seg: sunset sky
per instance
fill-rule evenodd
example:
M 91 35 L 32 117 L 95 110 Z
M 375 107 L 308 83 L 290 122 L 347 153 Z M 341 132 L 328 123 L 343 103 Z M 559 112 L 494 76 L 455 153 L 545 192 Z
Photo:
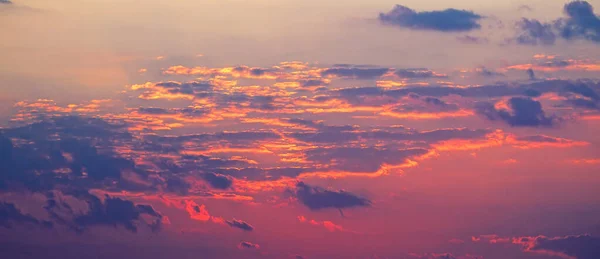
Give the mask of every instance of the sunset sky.
M 501 1 L 449 0 L 172 0 L 0 0 L 0 258 L 22 258 L 269 259 L 600 259 L 600 0 L 507 0 Z

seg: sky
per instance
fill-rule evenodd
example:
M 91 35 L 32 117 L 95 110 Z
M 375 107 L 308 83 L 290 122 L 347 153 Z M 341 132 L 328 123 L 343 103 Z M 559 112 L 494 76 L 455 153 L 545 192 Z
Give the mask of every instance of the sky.
M 530 0 L 490 1 L 458 0 L 346 0 L 277 0 L 161 1 L 105 0 L 0 0 L 0 231 L 0 258 L 178 258 L 236 259 L 241 258 L 292 259 L 600 259 L 600 1 Z

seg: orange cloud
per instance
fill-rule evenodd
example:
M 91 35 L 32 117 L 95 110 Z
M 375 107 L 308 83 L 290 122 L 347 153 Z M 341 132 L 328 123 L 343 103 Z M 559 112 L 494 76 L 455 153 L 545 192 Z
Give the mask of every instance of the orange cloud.
M 553 65 L 552 60 L 547 63 L 533 64 L 531 63 L 514 65 L 506 67 L 507 70 L 527 70 L 532 69 L 538 71 L 550 72 L 563 71 L 587 71 L 589 72 L 600 71 L 600 64 L 586 60 L 578 60 L 571 59 L 567 60 L 564 60 L 564 64 L 558 65 Z
M 528 149 L 552 147 L 557 148 L 565 148 L 587 146 L 589 142 L 578 141 L 541 135 L 522 138 L 519 138 L 514 135 L 506 133 L 501 130 L 497 130 L 494 132 L 489 134 L 482 140 L 454 140 L 444 141 L 433 145 L 434 148 L 440 151 L 450 151 L 455 150 L 459 151 L 478 150 L 483 148 L 496 147 L 504 145 L 509 145 L 521 149 Z
M 330 232 L 346 232 L 348 231 L 341 226 L 334 223 L 330 221 L 322 221 L 322 222 L 314 220 L 307 220 L 306 217 L 302 216 L 298 216 L 297 219 L 302 223 L 306 223 L 317 226 L 321 226 L 323 227 Z
M 199 205 L 195 203 L 196 202 L 190 200 L 186 200 L 185 203 L 185 209 L 188 213 L 192 219 L 200 221 L 206 221 L 210 220 L 211 216 L 210 215 L 206 209 L 205 205 Z
M 572 164 L 579 165 L 600 165 L 600 159 L 576 159 L 574 160 L 568 160 L 567 162 Z

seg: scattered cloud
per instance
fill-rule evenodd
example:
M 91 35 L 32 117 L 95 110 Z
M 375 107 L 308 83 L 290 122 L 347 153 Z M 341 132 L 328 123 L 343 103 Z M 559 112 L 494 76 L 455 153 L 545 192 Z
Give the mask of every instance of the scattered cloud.
M 341 226 L 334 223 L 330 221 L 324 221 L 308 220 L 303 216 L 298 216 L 297 218 L 301 223 L 305 223 L 310 224 L 316 226 L 320 226 L 324 227 L 327 231 L 332 232 L 350 232 Z
M 522 18 L 516 25 L 521 32 L 522 33 L 515 38 L 516 42 L 520 44 L 537 45 L 551 45 L 555 44 L 556 40 L 556 36 L 553 30 L 553 26 L 551 24 L 543 23 L 537 20 L 533 19 Z
M 226 221 L 227 224 L 232 227 L 240 229 L 246 231 L 253 231 L 254 229 L 254 227 L 247 223 L 243 221 L 235 219 L 234 219 L 230 221 Z
M 104 201 L 92 195 L 86 195 L 86 201 L 89 207 L 89 211 L 85 214 L 76 216 L 74 219 L 78 231 L 82 231 L 91 226 L 121 226 L 132 232 L 137 232 L 138 228 L 136 222 L 143 222 L 141 219 L 142 215 L 146 215 L 152 217 L 154 220 L 150 223 L 146 225 L 155 230 L 159 230 L 162 222 L 162 215 L 155 211 L 151 206 L 138 204 L 137 205 L 130 201 L 117 198 L 106 197 Z
M 480 37 L 468 35 L 462 35 L 464 36 L 460 36 L 456 37 L 457 40 L 462 43 L 469 44 L 485 44 L 489 43 L 489 39 L 485 37 Z
M 332 191 L 323 189 L 318 187 L 314 187 L 304 183 L 305 182 L 298 182 L 296 186 L 295 195 L 300 202 L 312 210 L 317 210 L 331 208 L 342 209 L 356 207 L 367 207 L 371 205 L 371 201 L 348 192 L 344 191 Z
M 401 78 L 412 79 L 419 79 L 438 78 L 446 78 L 449 76 L 442 74 L 436 73 L 433 71 L 426 69 L 398 69 L 393 73 L 396 75 Z
M 564 11 L 568 18 L 561 19 L 555 22 L 560 31 L 560 36 L 568 40 L 575 39 L 583 39 L 598 43 L 600 43 L 600 19 L 594 12 L 592 5 L 586 1 L 573 1 L 564 5 Z
M 558 256 L 563 258 L 592 259 L 599 258 L 600 254 L 600 238 L 589 235 L 572 235 L 574 236 L 554 237 L 539 236 L 533 237 L 521 237 L 513 238 L 512 242 L 523 247 L 524 251 L 538 254 Z
M 337 67 L 329 68 L 322 71 L 321 74 L 324 77 L 330 77 L 330 76 L 343 78 L 362 79 L 375 79 L 380 77 L 387 73 L 391 69 L 387 68 L 365 67 L 360 67 L 344 65 L 338 65 Z
M 251 249 L 253 250 L 258 249 L 261 247 L 257 244 L 256 244 L 249 242 L 243 241 L 245 242 L 241 242 L 238 246 L 239 249 Z
M 483 77 L 501 77 L 505 76 L 503 73 L 491 70 L 485 67 L 480 67 L 476 69 L 475 70 L 476 74 L 477 74 Z
M 379 14 L 379 20 L 384 24 L 392 25 L 417 30 L 431 30 L 447 32 L 454 32 L 469 31 L 481 28 L 481 25 L 477 22 L 484 17 L 468 10 L 447 9 L 440 11 L 428 11 L 418 12 L 405 6 L 400 5 L 396 5 L 391 11 Z
M 211 173 L 204 173 L 203 175 L 202 173 L 202 178 L 210 184 L 213 188 L 222 189 L 226 189 L 230 187 L 231 187 L 233 182 L 231 177 L 229 176 L 219 174 Z
M 487 103 L 480 103 L 477 108 L 477 112 L 485 116 L 490 120 L 501 120 L 515 127 L 549 127 L 554 125 L 557 121 L 557 117 L 547 117 L 540 102 L 528 98 L 518 97 L 514 97 L 508 100 L 508 109 L 504 108 L 496 108 L 493 104 Z
M 563 9 L 564 13 L 567 17 L 557 19 L 551 22 L 542 22 L 535 19 L 524 18 L 516 24 L 518 31 L 515 41 L 520 44 L 537 45 L 553 45 L 558 37 L 568 40 L 573 40 L 580 39 L 600 43 L 600 18 L 595 14 L 592 6 L 589 2 L 577 0 L 566 3 Z

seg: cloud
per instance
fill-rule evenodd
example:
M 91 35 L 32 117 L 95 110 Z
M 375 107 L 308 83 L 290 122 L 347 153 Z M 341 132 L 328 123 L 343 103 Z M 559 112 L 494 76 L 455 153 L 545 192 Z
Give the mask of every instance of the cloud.
M 527 5 L 520 5 L 518 8 L 519 11 L 528 11 L 530 12 L 534 10 L 531 6 Z
M 580 82 L 576 82 L 566 87 L 566 92 L 570 95 L 566 103 L 580 108 L 589 109 L 600 110 L 600 95 L 597 90 L 595 90 L 588 85 Z
M 416 141 L 435 142 L 453 139 L 470 139 L 484 137 L 490 131 L 484 130 L 454 129 L 440 129 L 429 131 L 422 131 L 424 132 L 401 130 L 397 129 L 393 131 L 382 129 L 372 131 L 356 131 L 336 130 L 317 132 L 304 132 L 292 134 L 293 137 L 304 141 L 317 144 L 322 143 L 338 143 L 340 144 L 361 139 L 367 139 L 377 141 Z M 344 146 L 339 148 L 343 150 Z
M 249 242 L 244 241 L 239 244 L 238 243 L 238 248 L 241 249 L 258 249 L 261 247 L 257 244 L 256 244 Z
M 600 44 L 600 18 L 594 14 L 593 6 L 585 1 L 574 1 L 566 4 L 564 7 L 564 11 L 568 18 L 557 20 L 556 25 L 560 31 L 560 35 L 567 40 L 574 39 L 583 39 L 595 42 Z
M 439 74 L 427 69 L 398 69 L 394 72 L 398 77 L 402 78 L 411 79 L 420 79 L 439 78 L 447 78 L 447 75 Z
M 141 188 L 140 185 L 133 184 L 122 177 L 123 171 L 143 178 L 133 161 L 120 157 L 112 151 L 113 141 L 123 141 L 131 139 L 131 135 L 122 131 L 122 126 L 109 124 L 102 120 L 71 116 L 48 119 L 21 127 L 3 129 L 3 138 L 0 134 L 0 149 L 4 151 L 0 157 L 0 163 L 7 172 L 0 175 L 0 187 L 7 188 L 11 186 L 20 188 L 24 187 L 30 190 L 37 191 L 51 190 L 57 185 L 65 186 L 75 181 L 80 188 L 99 187 L 105 183 L 101 181 L 108 179 L 118 180 L 117 187 L 125 189 L 132 189 Z M 67 172 L 70 177 L 55 173 L 58 171 Z M 22 144 L 13 144 L 9 137 Z
M 452 9 L 448 9 L 441 11 L 428 11 L 418 12 L 402 5 L 396 5 L 392 10 L 387 13 L 379 13 L 379 20 L 384 24 L 394 25 L 400 27 L 418 30 L 433 30 L 447 32 L 452 32 L 469 31 L 481 28 L 481 25 L 477 22 L 484 17 L 471 11 Z
M 187 211 L 190 216 L 190 218 L 195 220 L 202 221 L 207 221 L 211 219 L 211 216 L 207 210 L 205 205 L 199 205 L 195 203 L 196 202 L 189 200 L 185 200 L 187 201 L 184 201 L 185 206 L 185 210 Z
M 530 80 L 535 80 L 536 78 L 535 71 L 531 68 L 530 68 L 526 70 L 526 72 Z
M 591 99 L 593 101 L 600 101 L 600 94 L 589 86 L 581 82 L 575 82 L 575 83 L 568 85 L 565 90 L 571 93 L 573 93 L 578 94 Z
M 371 205 L 371 201 L 348 192 L 344 191 L 332 191 L 323 189 L 318 187 L 314 187 L 304 183 L 305 182 L 298 182 L 296 186 L 295 195 L 300 202 L 312 210 L 318 210 L 330 208 L 335 208 L 340 209 L 356 207 L 367 207 Z
M 542 22 L 535 19 L 530 19 L 524 18 L 516 24 L 518 31 L 518 36 L 514 39 L 518 44 L 539 45 L 551 45 L 555 44 L 557 36 L 569 40 L 581 39 L 590 41 L 600 43 L 600 18 L 594 12 L 592 5 L 586 1 L 580 1 L 578 0 L 565 4 L 563 11 L 567 17 L 557 19 L 551 22 Z
M 484 37 L 479 37 L 468 35 L 463 35 L 465 36 L 460 36 L 456 37 L 457 40 L 462 43 L 469 44 L 484 44 L 489 43 L 489 39 Z
M 483 77 L 493 77 L 506 76 L 502 73 L 490 70 L 485 67 L 480 67 L 475 70 L 475 73 Z
M 213 188 L 222 189 L 226 189 L 232 186 L 233 181 L 231 177 L 224 175 L 212 173 L 203 173 L 201 176 L 204 180 L 210 184 Z
M 552 24 L 544 23 L 534 19 L 521 18 L 523 19 L 515 24 L 520 31 L 520 35 L 515 38 L 516 42 L 520 44 L 533 45 L 551 45 L 555 44 L 556 40 L 556 35 L 553 29 Z
M 547 147 L 562 148 L 577 147 L 586 146 L 590 143 L 583 141 L 579 141 L 568 139 L 554 137 L 543 135 L 534 135 L 530 136 L 516 137 L 513 142 L 514 147 L 522 149 L 540 148 Z
M 600 238 L 589 235 L 573 235 L 575 236 L 556 237 L 552 238 L 543 236 L 531 237 L 519 237 L 513 239 L 513 243 L 516 244 L 522 245 L 525 251 L 535 253 L 551 255 L 557 255 L 566 258 L 589 259 L 595 259 L 600 258 Z
M 121 226 L 132 232 L 137 232 L 137 222 L 142 222 L 142 215 L 147 215 L 155 220 L 151 223 L 145 224 L 155 231 L 160 228 L 162 216 L 149 205 L 137 205 L 130 201 L 117 198 L 106 197 L 103 203 L 100 199 L 93 195 L 85 195 L 85 200 L 89 207 L 89 211 L 87 213 L 75 217 L 74 222 L 77 228 L 77 231 L 83 231 L 92 226 L 111 226 L 116 227 Z
M 227 224 L 232 227 L 242 229 L 240 230 L 249 231 L 253 231 L 254 229 L 254 227 L 247 223 L 241 220 L 234 219 L 230 221 L 226 221 Z
M 52 227 L 53 225 L 50 221 L 43 221 L 36 218 L 32 216 L 27 214 L 23 214 L 13 203 L 0 202 L 0 227 L 11 228 L 15 224 L 31 224 L 41 226 L 48 228 Z
M 332 76 L 337 77 L 343 78 L 362 79 L 373 79 L 378 78 L 382 76 L 387 73 L 391 69 L 387 68 L 360 67 L 352 66 L 339 66 L 337 67 L 329 68 L 322 71 L 321 74 L 324 77 Z
M 429 254 L 421 254 L 423 255 L 417 254 L 410 254 L 410 258 L 419 259 L 483 259 L 482 257 L 478 256 L 467 255 L 463 256 L 456 256 L 452 254 L 448 253 L 431 253 Z
M 407 149 L 399 149 L 392 146 L 388 147 L 347 147 L 315 148 L 305 152 L 307 160 L 315 162 L 318 164 L 329 165 L 329 168 L 340 170 L 355 172 L 372 172 L 377 171 L 382 164 L 392 164 L 404 161 L 408 158 L 426 154 L 428 150 L 419 148 Z
M 332 232 L 338 232 L 336 231 L 343 232 L 350 232 L 342 227 L 342 226 L 336 224 L 330 221 L 324 221 L 308 220 L 303 216 L 297 216 L 298 220 L 302 223 L 306 223 L 317 226 L 321 226 L 325 228 L 327 231 Z
M 501 120 L 506 122 L 510 125 L 516 127 L 535 127 L 544 126 L 546 127 L 553 126 L 557 121 L 555 117 L 547 117 L 543 110 L 540 102 L 528 98 L 520 97 L 514 97 L 508 100 L 511 111 L 503 108 L 497 109 L 493 104 L 487 103 L 479 103 L 476 111 L 491 120 Z
M 14 3 L 10 0 L 0 0 L 0 4 L 12 4 Z

